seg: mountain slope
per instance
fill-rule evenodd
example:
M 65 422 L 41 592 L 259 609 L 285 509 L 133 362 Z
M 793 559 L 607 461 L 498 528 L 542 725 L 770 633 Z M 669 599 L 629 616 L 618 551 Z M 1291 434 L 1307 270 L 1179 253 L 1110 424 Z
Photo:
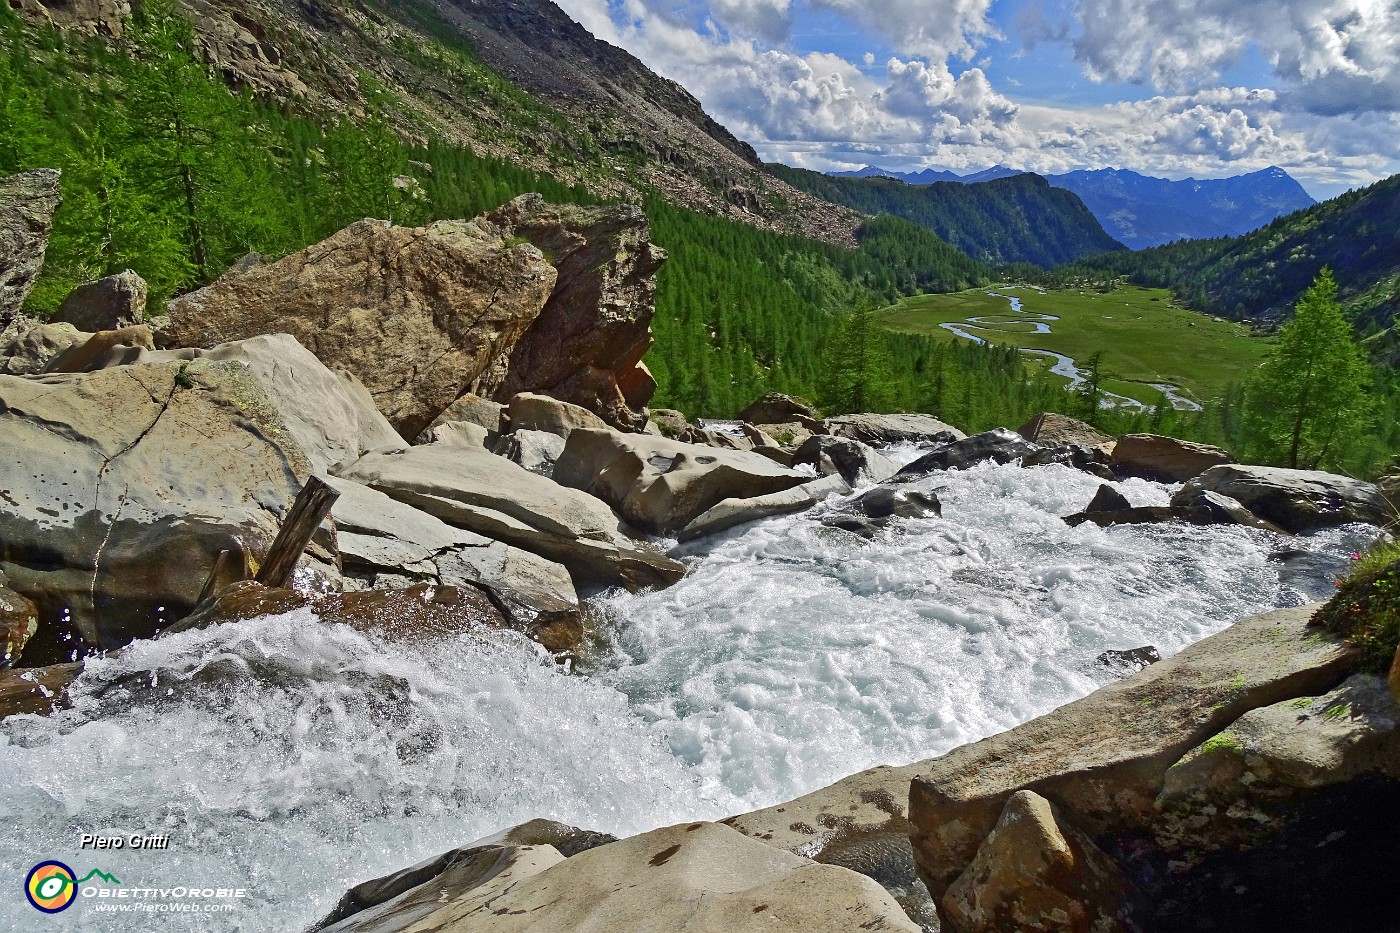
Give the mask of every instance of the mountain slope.
M 870 214 L 889 213 L 925 227 L 977 260 L 993 263 L 1025 262 L 1047 267 L 1097 253 L 1122 249 L 1074 194 L 1053 188 L 1037 175 L 1019 174 L 979 184 L 944 182 L 914 186 L 890 178 L 839 178 L 779 165 L 769 165 L 770 172 L 795 187 L 832 202 Z
M 1342 297 L 1355 317 L 1358 331 L 1393 361 L 1400 360 L 1394 322 L 1400 307 L 1400 224 L 1400 175 L 1294 213 L 1240 237 L 1182 242 L 1137 252 L 1094 257 L 1077 264 L 1080 270 L 1128 276 L 1133 283 L 1170 287 L 1196 309 L 1239 319 L 1278 320 L 1287 316 L 1301 294 L 1325 265 L 1334 269 Z
M 796 191 L 767 175 L 751 149 L 706 115 L 698 101 L 677 84 L 656 75 L 629 54 L 596 39 L 548 0 L 201 0 L 174 0 L 193 20 L 205 57 L 227 80 L 260 96 L 315 115 L 381 112 L 410 140 L 437 138 L 470 146 L 474 152 L 505 159 L 572 184 L 583 183 L 600 196 L 636 199 L 649 187 L 660 191 L 676 203 L 764 228 L 851 244 L 861 217 Z M 74 32 L 120 38 L 131 8 L 108 0 L 13 0 L 20 14 L 32 23 L 51 22 Z

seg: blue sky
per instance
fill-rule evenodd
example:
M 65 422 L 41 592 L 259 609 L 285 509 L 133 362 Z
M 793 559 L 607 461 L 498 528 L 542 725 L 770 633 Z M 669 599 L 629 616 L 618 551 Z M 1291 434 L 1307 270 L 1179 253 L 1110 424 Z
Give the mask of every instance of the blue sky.
M 559 5 L 594 34 L 627 50 L 696 94 L 709 112 L 770 160 L 827 171 L 873 164 L 905 170 L 929 167 L 965 172 L 1000 164 L 1046 173 L 1113 167 L 1166 177 L 1224 177 L 1281 165 L 1319 199 L 1400 171 L 1400 3 L 1391 0 L 790 0 L 558 0 Z

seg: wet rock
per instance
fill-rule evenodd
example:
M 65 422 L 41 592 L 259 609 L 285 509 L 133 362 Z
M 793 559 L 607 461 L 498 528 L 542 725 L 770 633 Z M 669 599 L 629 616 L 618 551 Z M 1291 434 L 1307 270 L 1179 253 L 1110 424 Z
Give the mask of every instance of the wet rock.
M 902 468 L 898 474 L 908 476 L 917 476 L 937 470 L 964 469 L 982 462 L 990 461 L 1000 464 L 1009 463 L 1041 450 L 1038 446 L 1026 441 L 1017 434 L 1004 428 L 997 428 L 943 446 L 923 456 Z
M 881 528 L 887 524 L 887 519 L 873 518 L 857 515 L 837 513 L 825 516 L 820 519 L 820 525 L 845 531 L 867 540 L 872 540 Z
M 1048 412 L 1037 415 L 1020 428 L 1018 432 L 1025 440 L 1050 448 L 1073 446 L 1097 449 L 1105 455 L 1110 454 L 1116 442 L 1114 438 L 1099 431 L 1089 424 L 1061 414 Z
M 323 929 L 330 933 L 384 933 L 412 929 L 467 929 L 485 932 L 534 930 L 625 930 L 637 933 L 749 933 L 897 931 L 919 933 L 890 896 L 869 878 L 780 851 L 716 823 L 690 823 L 661 829 L 594 848 L 566 859 L 551 847 L 482 847 L 470 862 L 463 852 L 447 871 L 379 906 Z M 550 853 L 525 866 L 527 853 Z
M 970 866 L 952 883 L 941 902 L 945 933 L 1000 933 L 1029 930 L 1051 933 L 1135 933 L 1141 929 L 1133 919 L 1131 906 L 1139 897 L 1116 864 L 1092 840 L 1059 817 L 1047 799 L 1025 789 L 1010 796 L 997 823 L 982 844 Z
M 617 517 L 604 503 L 586 493 L 558 485 L 482 448 L 429 446 L 372 451 L 340 474 L 344 478 L 364 484 L 453 525 L 536 554 L 567 567 L 577 584 L 598 583 L 636 589 L 673 583 L 684 576 L 684 566 L 629 538 Z M 594 432 L 575 431 L 572 438 Z
M 378 220 L 363 220 L 322 242 L 274 262 L 224 274 L 215 283 L 170 302 L 168 337 L 182 346 L 201 347 L 273 333 L 291 334 L 329 368 L 349 371 L 366 386 L 379 409 L 402 435 L 415 438 L 465 392 L 483 394 L 501 383 L 511 350 L 539 316 L 555 284 L 556 272 L 533 245 L 514 245 L 502 235 L 467 221 L 444 221 L 420 228 L 397 227 Z
M 1101 449 L 1076 445 L 1063 445 L 1038 451 L 1022 458 L 1021 465 L 1026 468 L 1056 464 L 1068 466 L 1091 474 L 1101 479 L 1112 481 L 1116 478 L 1112 470 L 1108 465 L 1108 457 Z
M 92 649 L 108 650 L 149 635 L 191 610 L 220 550 L 261 555 L 311 470 L 311 463 L 292 438 L 274 405 L 245 367 L 232 361 L 199 361 L 122 367 L 81 374 L 22 378 L 0 376 L 0 435 L 8 441 L 0 451 L 0 567 L 16 590 L 38 605 L 41 628 L 24 652 L 27 664 L 52 663 Z M 333 538 L 319 537 L 301 572 L 334 580 Z
M 1155 646 L 1150 645 L 1126 650 L 1110 649 L 1097 656 L 1096 663 L 1101 666 L 1119 672 L 1134 673 L 1162 660 L 1160 654 Z
M 854 509 L 871 518 L 878 519 L 892 517 L 914 518 L 941 517 L 941 503 L 933 486 L 926 481 L 888 486 L 879 486 L 863 494 L 852 504 Z
M 1188 492 L 1183 489 L 1173 496 L 1171 503 L 1173 509 L 1183 514 L 1187 520 L 1197 524 L 1235 524 L 1259 528 L 1279 533 L 1285 533 L 1279 527 L 1260 518 L 1236 500 L 1218 493 L 1193 488 Z
M 898 468 L 872 448 L 858 441 L 822 435 L 812 435 L 794 453 L 794 466 L 809 465 L 821 476 L 840 475 L 851 487 L 866 486 L 885 481 L 897 472 Z
M 341 494 L 332 508 L 347 587 L 355 585 L 383 588 L 394 578 L 462 588 L 472 586 L 484 589 L 492 602 L 518 630 L 526 631 L 540 619 L 580 623 L 579 600 L 567 569 L 532 553 L 451 525 L 363 485 L 342 478 L 326 477 L 325 481 Z
M 38 630 L 39 618 L 38 608 L 27 598 L 5 585 L 7 579 L 0 573 L 0 671 L 16 666 L 21 660 L 24 647 Z
M 544 252 L 558 272 L 557 281 L 537 319 L 512 349 L 503 380 L 489 394 L 503 401 L 521 392 L 539 392 L 590 410 L 612 426 L 634 430 L 646 423 L 641 411 L 656 387 L 641 361 L 652 342 L 650 323 L 655 311 L 656 275 L 667 254 L 652 243 L 647 217 L 639 207 L 628 205 L 597 207 L 549 204 L 533 193 L 517 198 L 482 218 L 482 223 L 505 237 L 522 237 Z
M 1119 492 L 1111 486 L 1105 484 L 1100 486 L 1093 498 L 1083 511 L 1087 514 L 1091 513 L 1125 511 L 1133 508 L 1132 504 Z
M 828 434 L 860 441 L 875 447 L 881 447 L 904 443 L 923 445 L 942 444 L 964 439 L 966 435 L 957 429 L 930 416 L 919 414 L 853 414 L 827 418 L 826 425 Z
M 851 489 L 840 476 L 830 476 L 771 494 L 746 499 L 730 498 L 723 500 L 689 523 L 678 535 L 680 541 L 689 541 L 763 518 L 802 511 L 834 495 L 846 495 Z
M 57 709 L 68 705 L 67 690 L 83 671 L 82 662 L 68 662 L 44 667 L 0 670 L 0 720 L 16 715 L 25 714 L 47 715 Z
M 1143 506 L 1124 509 L 1077 513 L 1062 518 L 1071 528 L 1087 522 L 1103 527 L 1132 524 L 1152 524 L 1180 520 L 1184 520 L 1184 516 L 1167 506 Z
M 51 323 L 68 323 L 82 331 L 93 332 L 113 330 L 143 322 L 148 291 L 147 284 L 136 272 L 129 270 L 79 286 L 68 295 L 51 318 Z
M 1111 466 L 1119 475 L 1137 477 L 1165 483 L 1184 482 L 1217 465 L 1233 462 L 1234 458 L 1229 452 L 1221 448 L 1153 434 L 1131 434 L 1121 437 L 1113 451 Z
M 55 214 L 62 201 L 60 194 L 60 171 L 53 169 L 33 169 L 0 179 L 0 325 L 6 324 L 13 315 L 18 315 L 42 267 Z
M 1307 625 L 1316 606 L 1276 611 L 1246 619 L 1174 656 L 1008 732 L 965 746 L 922 765 L 911 787 L 910 821 L 915 825 L 914 848 L 921 875 L 936 899 L 964 872 L 991 831 L 1008 799 L 1018 790 L 1031 789 L 1054 802 L 1073 824 L 1103 845 L 1103 839 L 1149 825 L 1168 769 L 1185 753 L 1251 710 L 1333 687 L 1355 663 L 1356 652 L 1340 640 Z
M 779 393 L 769 393 L 740 412 L 738 416 L 741 421 L 753 424 L 776 424 L 797 423 L 812 431 L 821 433 L 822 424 L 818 411 L 812 406 L 798 399 Z
M 1234 499 L 1256 516 L 1291 533 L 1298 533 L 1355 522 L 1385 525 L 1390 514 L 1388 505 L 1375 484 L 1324 472 L 1232 464 L 1213 467 L 1191 480 L 1173 497 L 1173 501 L 1191 502 L 1202 492 L 1212 492 Z
M 779 492 L 809 482 L 811 477 L 780 467 L 755 453 L 722 450 L 645 435 L 627 435 L 608 430 L 579 430 L 570 433 L 563 455 L 556 462 L 554 476 L 558 483 L 590 493 L 615 507 L 627 522 L 650 533 L 674 534 L 725 499 L 747 499 Z

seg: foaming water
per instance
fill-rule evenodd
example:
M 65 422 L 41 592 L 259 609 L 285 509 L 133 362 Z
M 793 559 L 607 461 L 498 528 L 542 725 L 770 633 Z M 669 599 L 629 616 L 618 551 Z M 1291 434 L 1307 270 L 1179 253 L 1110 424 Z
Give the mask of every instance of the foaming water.
M 0 929 L 154 929 L 295 931 L 324 915 L 347 887 L 530 818 L 545 816 L 621 834 L 661 825 L 682 809 L 710 819 L 733 811 L 737 801 L 719 788 L 705 788 L 628 709 L 623 695 L 586 679 L 562 675 L 522 639 L 452 639 L 410 646 L 387 644 L 299 612 L 134 645 L 118 658 L 91 662 L 77 687 L 75 708 L 48 719 L 17 716 L 0 725 L 0 803 L 8 823 L 0 835 L 0 862 L 18 874 L 0 892 Z M 98 867 L 130 885 L 246 887 L 249 895 L 232 914 L 137 917 L 96 912 L 88 901 L 48 918 L 26 905 L 20 890 L 25 868 L 45 858 L 58 858 L 81 874 Z M 77 851 L 81 833 L 169 835 L 167 851 Z
M 622 835 L 692 818 L 716 818 L 784 800 L 875 764 L 915 761 L 1003 729 L 1085 694 L 1109 678 L 1092 660 L 1105 649 L 1153 644 L 1168 655 L 1250 613 L 1325 595 L 1326 576 L 1368 533 L 1357 527 L 1294 540 L 1236 527 L 1152 526 L 1068 528 L 1058 517 L 1083 508 L 1100 481 L 1064 467 L 985 466 L 941 476 L 944 518 L 900 521 L 868 542 L 814 520 L 821 511 L 751 524 L 689 548 L 690 577 L 664 592 L 600 596 L 602 646 L 583 677 L 564 673 L 527 641 L 510 633 L 392 644 L 296 612 L 135 645 L 115 657 L 91 662 L 74 690 L 75 707 L 49 718 L 15 717 L 0 724 L 0 859 L 18 876 L 0 885 L 0 929 L 297 931 L 326 913 L 346 887 L 530 818 L 542 816 Z M 59 858 L 81 874 L 100 868 L 130 885 L 185 884 L 246 888 L 250 896 L 232 914 L 147 917 L 99 913 L 87 902 L 49 918 L 32 911 L 19 892 L 23 870 L 44 858 Z M 83 832 L 168 834 L 165 851 L 77 851 Z M 1170 487 L 1130 480 L 1116 485 L 1135 505 L 1163 504 Z M 1269 557 L 1283 548 L 1302 549 L 1287 565 Z

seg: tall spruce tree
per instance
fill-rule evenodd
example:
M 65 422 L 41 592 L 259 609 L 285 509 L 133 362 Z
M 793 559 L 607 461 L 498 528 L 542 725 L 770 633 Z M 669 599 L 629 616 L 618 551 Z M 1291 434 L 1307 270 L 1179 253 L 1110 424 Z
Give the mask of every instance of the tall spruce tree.
M 1367 391 L 1371 375 L 1336 297 L 1337 286 L 1330 269 L 1324 269 L 1297 304 L 1294 316 L 1281 328 L 1273 351 L 1247 385 L 1246 432 L 1256 458 L 1294 468 L 1311 468 L 1338 461 L 1363 430 L 1373 405 Z

